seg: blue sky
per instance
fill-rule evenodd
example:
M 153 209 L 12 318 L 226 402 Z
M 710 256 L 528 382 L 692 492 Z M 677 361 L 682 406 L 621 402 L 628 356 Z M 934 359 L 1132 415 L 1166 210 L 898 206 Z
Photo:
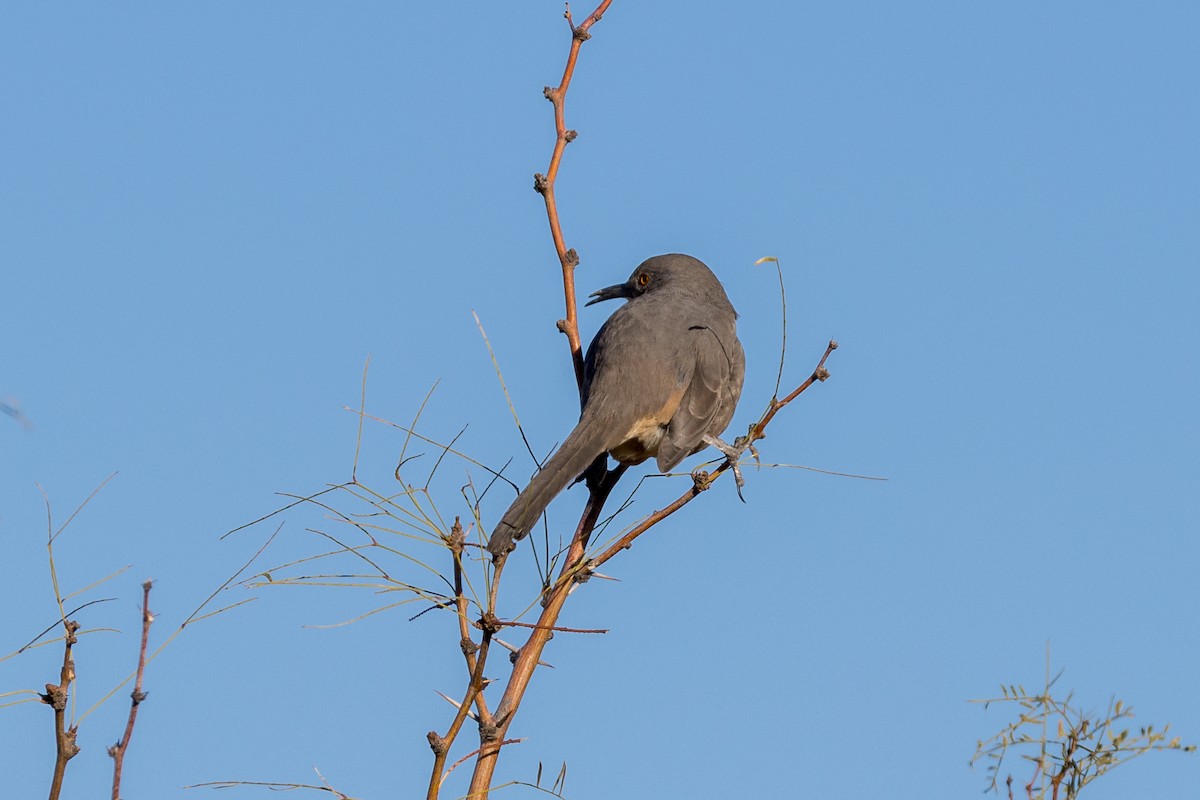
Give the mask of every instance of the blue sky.
M 1138 724 L 1169 722 L 1187 741 L 1200 742 L 1197 564 L 1200 560 L 1200 381 L 1197 377 L 1200 244 L 1200 8 L 1190 3 L 680 3 L 616 3 L 585 45 L 566 110 L 575 130 L 557 186 L 567 242 L 581 253 L 580 292 L 619 282 L 649 254 L 688 251 L 715 268 L 737 308 L 749 367 L 736 430 L 766 406 L 779 358 L 778 279 L 755 259 L 778 256 L 787 276 L 789 319 L 787 383 L 800 381 L 833 337 L 832 376 L 779 416 L 760 448 L 765 461 L 888 477 L 884 484 L 787 469 L 749 471 L 745 505 L 723 484 L 648 535 L 573 597 L 562 624 L 611 630 L 606 636 L 557 636 L 517 722 L 498 779 L 527 779 L 566 760 L 570 797 L 966 797 L 983 790 L 984 772 L 966 767 L 976 743 L 1010 721 L 1004 710 L 967 704 L 1007 683 L 1038 685 L 1047 648 L 1083 706 L 1101 710 L 1113 694 L 1135 705 Z M 578 410 L 559 319 L 562 289 L 533 172 L 545 170 L 554 133 L 542 86 L 559 81 L 568 43 L 561 4 L 273 3 L 8 5 L 0 14 L 0 395 L 18 403 L 33 427 L 0 416 L 1 651 L 10 653 L 54 620 L 42 486 L 60 523 L 109 473 L 118 473 L 57 541 L 57 569 L 67 592 L 133 565 L 87 597 L 117 597 L 80 614 L 91 634 L 77 647 L 80 715 L 133 668 L 141 580 L 153 577 L 159 643 L 262 544 L 270 524 L 218 538 L 301 494 L 350 478 L 363 366 L 370 355 L 367 412 L 410 421 L 436 381 L 420 430 L 461 449 L 520 478 L 531 470 L 471 312 L 479 313 L 530 442 L 544 454 L 568 432 Z M 408 606 L 324 630 L 392 601 L 366 591 L 281 587 L 224 594 L 257 601 L 189 628 L 156 659 L 126 769 L 125 797 L 204 796 L 181 786 L 219 779 L 315 782 L 312 767 L 353 797 L 418 796 L 431 762 L 424 732 L 446 726 L 464 677 L 453 618 Z M 0 710 L 11 795 L 44 793 L 53 757 L 49 710 L 31 703 Z M 118 696 L 84 719 L 64 797 L 83 798 L 105 786 L 127 703 Z M 1091 799 L 1180 794 L 1195 783 L 1197 757 L 1165 753 L 1122 768 L 1090 789 Z M 366 426 L 358 478 L 386 492 L 403 438 L 394 428 Z M 337 529 L 315 509 L 289 513 L 263 567 L 323 549 L 307 528 Z M 0 662 L 0 692 L 40 687 L 56 675 L 54 647 Z M 479 468 L 451 459 L 430 487 L 445 514 L 467 514 L 460 487 L 486 478 Z M 682 478 L 647 482 L 634 509 L 647 513 L 683 490 Z M 515 613 L 534 590 L 531 571 L 512 570 L 504 599 Z M 570 525 L 582 490 L 570 490 L 551 510 L 552 524 Z M 612 309 L 602 304 L 580 314 L 585 340 Z M 512 496 L 495 490 L 481 511 L 494 522 Z

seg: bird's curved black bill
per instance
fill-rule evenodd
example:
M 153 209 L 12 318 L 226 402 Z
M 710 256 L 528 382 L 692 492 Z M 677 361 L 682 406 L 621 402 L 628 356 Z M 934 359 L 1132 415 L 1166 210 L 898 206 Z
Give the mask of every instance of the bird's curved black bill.
M 584 305 L 587 306 L 607 300 L 621 298 L 629 299 L 632 295 L 628 282 L 616 285 L 609 286 L 592 293 L 589 297 L 593 298 Z

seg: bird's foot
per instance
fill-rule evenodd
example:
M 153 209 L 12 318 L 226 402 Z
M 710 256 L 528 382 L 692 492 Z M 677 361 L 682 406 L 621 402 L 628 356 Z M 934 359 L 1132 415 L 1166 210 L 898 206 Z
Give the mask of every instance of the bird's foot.
M 747 436 L 740 437 L 731 445 L 716 437 L 706 433 L 702 440 L 707 444 L 719 450 L 726 458 L 734 477 L 739 500 L 745 501 L 741 491 L 745 483 L 740 466 L 739 461 L 744 453 L 749 450 L 757 462 L 760 456 Z

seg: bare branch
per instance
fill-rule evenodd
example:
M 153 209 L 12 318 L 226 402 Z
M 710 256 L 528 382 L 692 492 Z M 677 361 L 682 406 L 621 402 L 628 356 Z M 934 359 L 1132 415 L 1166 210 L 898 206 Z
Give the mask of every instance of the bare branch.
M 146 663 L 149 632 L 155 618 L 149 608 L 149 597 L 152 586 L 152 581 L 147 581 L 142 584 L 143 592 L 142 617 L 142 629 L 134 689 L 131 693 L 131 706 L 123 736 L 117 744 L 109 748 L 108 753 L 114 760 L 114 769 L 111 796 L 112 800 L 120 800 L 120 788 L 124 759 L 131 739 L 140 705 L 148 695 L 143 689 L 143 675 Z
M 583 357 L 578 325 L 574 271 L 579 262 L 577 252 L 567 248 L 561 226 L 555 196 L 556 179 L 566 145 L 577 137 L 577 131 L 566 129 L 564 104 L 581 46 L 590 36 L 589 30 L 604 15 L 613 0 L 602 0 L 595 10 L 578 26 L 573 23 L 568 5 L 565 15 L 572 32 L 572 40 L 562 79 L 557 87 L 546 87 L 543 94 L 553 103 L 556 138 L 547 173 L 535 175 L 535 189 L 543 196 L 552 238 L 562 271 L 566 317 L 557 326 L 567 337 L 578 388 L 582 394 L 583 376 Z

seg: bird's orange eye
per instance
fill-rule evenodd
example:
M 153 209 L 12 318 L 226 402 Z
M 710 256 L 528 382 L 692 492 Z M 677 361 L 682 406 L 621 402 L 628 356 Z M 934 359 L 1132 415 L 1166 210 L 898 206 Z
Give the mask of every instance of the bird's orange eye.
M 648 285 L 650 279 L 647 274 L 643 273 L 637 277 L 637 283 L 640 287 L 644 287 Z

